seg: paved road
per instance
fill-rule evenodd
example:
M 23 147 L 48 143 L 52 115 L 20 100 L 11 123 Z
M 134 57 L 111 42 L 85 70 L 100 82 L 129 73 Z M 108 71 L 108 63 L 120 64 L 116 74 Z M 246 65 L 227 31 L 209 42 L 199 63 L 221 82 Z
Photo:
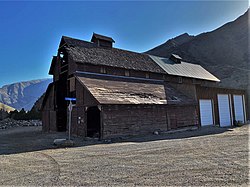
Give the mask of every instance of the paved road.
M 69 185 L 103 186 L 112 185 L 129 185 L 154 186 L 158 185 L 171 186 L 247 186 L 249 170 L 248 161 L 249 150 L 248 143 L 248 137 L 249 125 L 231 129 L 209 128 L 191 132 L 186 132 L 168 135 L 140 137 L 131 139 L 124 142 L 108 144 L 101 144 L 89 145 L 80 139 L 75 139 L 78 147 L 70 148 L 53 149 L 52 141 L 55 136 L 63 138 L 64 134 L 45 134 L 41 133 L 39 128 L 33 128 L 14 130 L 14 129 L 7 132 L 0 132 L 0 185 Z

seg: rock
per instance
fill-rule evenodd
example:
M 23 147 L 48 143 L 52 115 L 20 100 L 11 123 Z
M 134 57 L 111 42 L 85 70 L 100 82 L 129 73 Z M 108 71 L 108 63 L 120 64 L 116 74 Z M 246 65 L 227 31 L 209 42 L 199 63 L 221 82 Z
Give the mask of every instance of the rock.
M 53 143 L 55 143 L 53 144 L 59 147 L 70 147 L 74 146 L 74 144 L 73 140 L 61 139 L 55 139 Z
M 158 131 L 154 131 L 153 134 L 155 135 L 159 135 L 159 132 Z
M 60 145 L 65 141 L 67 140 L 65 139 L 55 139 L 53 143 L 55 145 Z
M 1 120 L 0 121 L 0 129 L 7 129 L 15 127 L 24 126 L 41 126 L 42 124 L 43 123 L 39 120 L 16 120 L 8 118 L 7 119 Z

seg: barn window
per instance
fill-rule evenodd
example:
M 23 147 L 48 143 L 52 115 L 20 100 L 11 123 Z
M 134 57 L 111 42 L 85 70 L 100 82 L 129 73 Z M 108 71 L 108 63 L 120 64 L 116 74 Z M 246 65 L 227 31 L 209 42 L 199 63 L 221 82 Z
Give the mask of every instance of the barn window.
M 182 77 L 178 77 L 178 83 L 183 83 Z
M 146 78 L 149 78 L 149 73 L 146 73 Z
M 129 70 L 125 70 L 125 76 L 130 76 L 130 74 Z
M 101 68 L 100 72 L 106 74 L 106 68 L 105 67 L 101 67 Z
M 192 83 L 194 84 L 198 84 L 197 83 L 196 79 L 192 79 Z
M 60 56 L 61 59 L 62 57 L 63 59 L 64 55 L 61 51 Z

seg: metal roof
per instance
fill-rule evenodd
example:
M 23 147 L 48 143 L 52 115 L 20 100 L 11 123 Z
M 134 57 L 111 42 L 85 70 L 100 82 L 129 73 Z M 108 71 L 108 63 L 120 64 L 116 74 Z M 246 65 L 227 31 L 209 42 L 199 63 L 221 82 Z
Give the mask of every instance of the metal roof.
M 168 58 L 159 57 L 151 55 L 149 55 L 153 61 L 154 60 L 167 74 L 172 75 L 186 77 L 199 79 L 213 81 L 219 82 L 220 80 L 206 70 L 202 67 L 200 65 L 188 63 L 183 61 L 180 62 L 182 63 L 176 63 Z

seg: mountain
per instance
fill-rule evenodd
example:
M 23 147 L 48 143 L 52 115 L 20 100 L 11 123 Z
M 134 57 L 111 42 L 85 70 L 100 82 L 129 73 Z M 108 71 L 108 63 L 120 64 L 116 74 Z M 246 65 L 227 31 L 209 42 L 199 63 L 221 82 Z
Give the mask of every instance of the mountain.
M 14 108 L 20 111 L 23 107 L 26 110 L 30 110 L 39 97 L 45 92 L 49 83 L 51 83 L 52 79 L 38 79 L 40 80 L 36 80 L 21 82 L 15 83 L 8 85 L 3 86 L 0 90 L 0 102 L 4 104 Z
M 7 111 L 8 112 L 16 110 L 14 109 L 16 108 L 13 108 L 9 106 L 2 103 L 0 103 L 0 110 Z
M 146 52 L 146 53 L 159 56 L 165 57 L 169 57 L 173 53 L 180 55 L 184 60 L 190 62 L 202 65 L 206 69 L 212 73 L 219 78 L 222 82 L 218 86 L 226 87 L 246 89 L 249 87 L 250 70 L 249 55 L 250 57 L 249 42 L 249 34 L 250 26 L 248 16 L 249 18 L 249 9 L 246 13 L 235 20 L 226 24 L 215 30 L 195 36 L 190 36 L 187 34 L 181 35 L 173 39 L 169 40 L 165 43 Z M 175 41 L 181 38 L 181 42 L 179 43 Z
M 187 33 L 183 33 L 185 34 L 182 34 L 165 42 L 165 43 L 158 46 L 146 52 L 146 53 L 158 56 L 165 56 L 167 54 L 171 54 L 175 49 L 179 47 L 183 44 L 190 41 L 195 37 L 193 36 L 191 36 Z

